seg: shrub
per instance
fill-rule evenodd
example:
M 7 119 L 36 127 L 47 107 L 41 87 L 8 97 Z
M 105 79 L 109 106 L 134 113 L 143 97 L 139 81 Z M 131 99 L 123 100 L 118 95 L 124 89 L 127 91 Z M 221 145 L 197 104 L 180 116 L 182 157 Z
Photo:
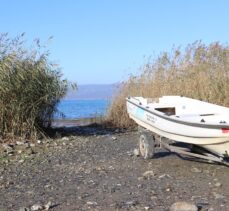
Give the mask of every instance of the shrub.
M 62 80 L 60 72 L 58 68 L 48 61 L 48 52 L 42 52 L 41 47 L 38 40 L 36 46 L 31 50 L 26 49 L 23 39 L 24 34 L 12 39 L 8 38 L 8 34 L 1 34 L 0 37 L 0 136 L 4 139 L 14 139 L 15 137 L 34 138 L 39 134 L 43 133 L 43 128 L 50 126 L 53 115 L 56 110 L 56 106 L 61 98 L 65 95 L 68 84 L 66 80 Z
M 131 76 L 128 81 L 124 82 L 120 91 L 114 98 L 109 109 L 108 116 L 108 120 L 112 122 L 115 125 L 121 127 L 127 127 L 134 126 L 133 122 L 129 119 L 126 111 L 125 98 L 129 96 L 158 97 L 165 95 L 181 95 L 214 103 L 225 106 L 229 106 L 229 46 L 220 44 L 218 42 L 207 45 L 203 44 L 200 40 L 189 45 L 185 49 L 181 50 L 181 48 L 174 48 L 171 53 L 164 52 L 156 59 L 152 62 L 146 64 L 142 67 L 140 76 Z

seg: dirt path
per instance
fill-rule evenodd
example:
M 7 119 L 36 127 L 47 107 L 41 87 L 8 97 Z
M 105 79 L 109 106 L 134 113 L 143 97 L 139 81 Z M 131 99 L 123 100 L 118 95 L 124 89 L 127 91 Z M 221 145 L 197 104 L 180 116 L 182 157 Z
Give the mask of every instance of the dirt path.
M 49 140 L 43 143 L 39 143 L 26 148 L 24 152 L 20 151 L 9 157 L 2 157 L 0 163 L 0 210 L 25 210 L 35 204 L 46 205 L 49 201 L 52 204 L 50 210 L 158 210 L 168 210 L 173 203 L 179 201 L 188 201 L 194 203 L 202 210 L 229 210 L 229 203 L 227 200 L 229 197 L 229 168 L 222 166 L 191 161 L 182 159 L 173 154 L 164 151 L 158 152 L 155 158 L 147 161 L 139 157 L 133 156 L 133 150 L 137 147 L 138 137 L 137 132 L 113 133 L 96 128 L 89 128 L 85 127 L 84 129 L 70 131 L 70 136 L 53 140 Z M 25 154 L 29 148 L 30 153 Z M 8 163 L 9 159 L 15 160 Z

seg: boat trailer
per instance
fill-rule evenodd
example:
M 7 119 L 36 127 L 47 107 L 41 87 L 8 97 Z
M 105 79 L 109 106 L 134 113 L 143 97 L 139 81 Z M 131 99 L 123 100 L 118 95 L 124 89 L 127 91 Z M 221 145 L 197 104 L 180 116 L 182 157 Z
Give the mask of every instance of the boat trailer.
M 154 157 L 156 150 L 156 148 L 162 148 L 167 150 L 167 151 L 175 153 L 180 155 L 184 155 L 195 158 L 203 159 L 209 162 L 214 162 L 222 164 L 229 167 L 229 165 L 228 158 L 224 158 L 216 155 L 198 146 L 191 144 L 183 143 L 168 139 L 169 138 L 163 137 L 151 131 L 146 129 L 141 126 L 138 126 L 138 131 L 140 135 L 139 142 L 139 147 L 140 155 L 145 159 L 150 159 Z M 181 145 L 183 146 L 179 146 L 179 144 Z

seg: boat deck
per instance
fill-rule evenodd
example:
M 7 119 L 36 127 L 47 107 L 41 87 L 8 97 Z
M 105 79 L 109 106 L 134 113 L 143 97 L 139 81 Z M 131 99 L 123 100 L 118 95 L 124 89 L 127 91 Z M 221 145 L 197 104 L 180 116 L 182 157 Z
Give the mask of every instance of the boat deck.
M 216 124 L 220 124 L 224 125 L 225 124 L 229 124 L 229 115 L 225 115 L 225 113 L 220 113 L 219 114 L 220 110 L 219 108 L 218 112 L 212 113 L 213 112 L 208 112 L 207 108 L 205 112 L 203 108 L 202 110 L 201 108 L 199 112 L 196 112 L 196 109 L 187 109 L 189 110 L 188 112 L 190 113 L 187 113 L 186 108 L 190 107 L 190 105 L 183 104 L 182 106 L 179 104 L 173 103 L 175 104 L 155 103 L 147 103 L 146 106 L 149 110 L 159 112 L 166 115 L 171 117 L 172 118 L 176 118 L 185 121 L 193 123 L 199 123 Z

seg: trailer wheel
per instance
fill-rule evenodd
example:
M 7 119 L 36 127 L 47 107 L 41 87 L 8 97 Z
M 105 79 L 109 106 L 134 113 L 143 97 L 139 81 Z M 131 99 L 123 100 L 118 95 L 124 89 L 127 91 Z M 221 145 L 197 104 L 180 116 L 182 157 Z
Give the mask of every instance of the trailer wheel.
M 144 133 L 143 132 L 140 136 L 139 143 L 139 149 L 141 156 L 145 159 L 149 159 L 153 157 L 154 155 L 155 150 L 154 143 L 154 138 L 152 137 L 149 136 L 151 135 Z

